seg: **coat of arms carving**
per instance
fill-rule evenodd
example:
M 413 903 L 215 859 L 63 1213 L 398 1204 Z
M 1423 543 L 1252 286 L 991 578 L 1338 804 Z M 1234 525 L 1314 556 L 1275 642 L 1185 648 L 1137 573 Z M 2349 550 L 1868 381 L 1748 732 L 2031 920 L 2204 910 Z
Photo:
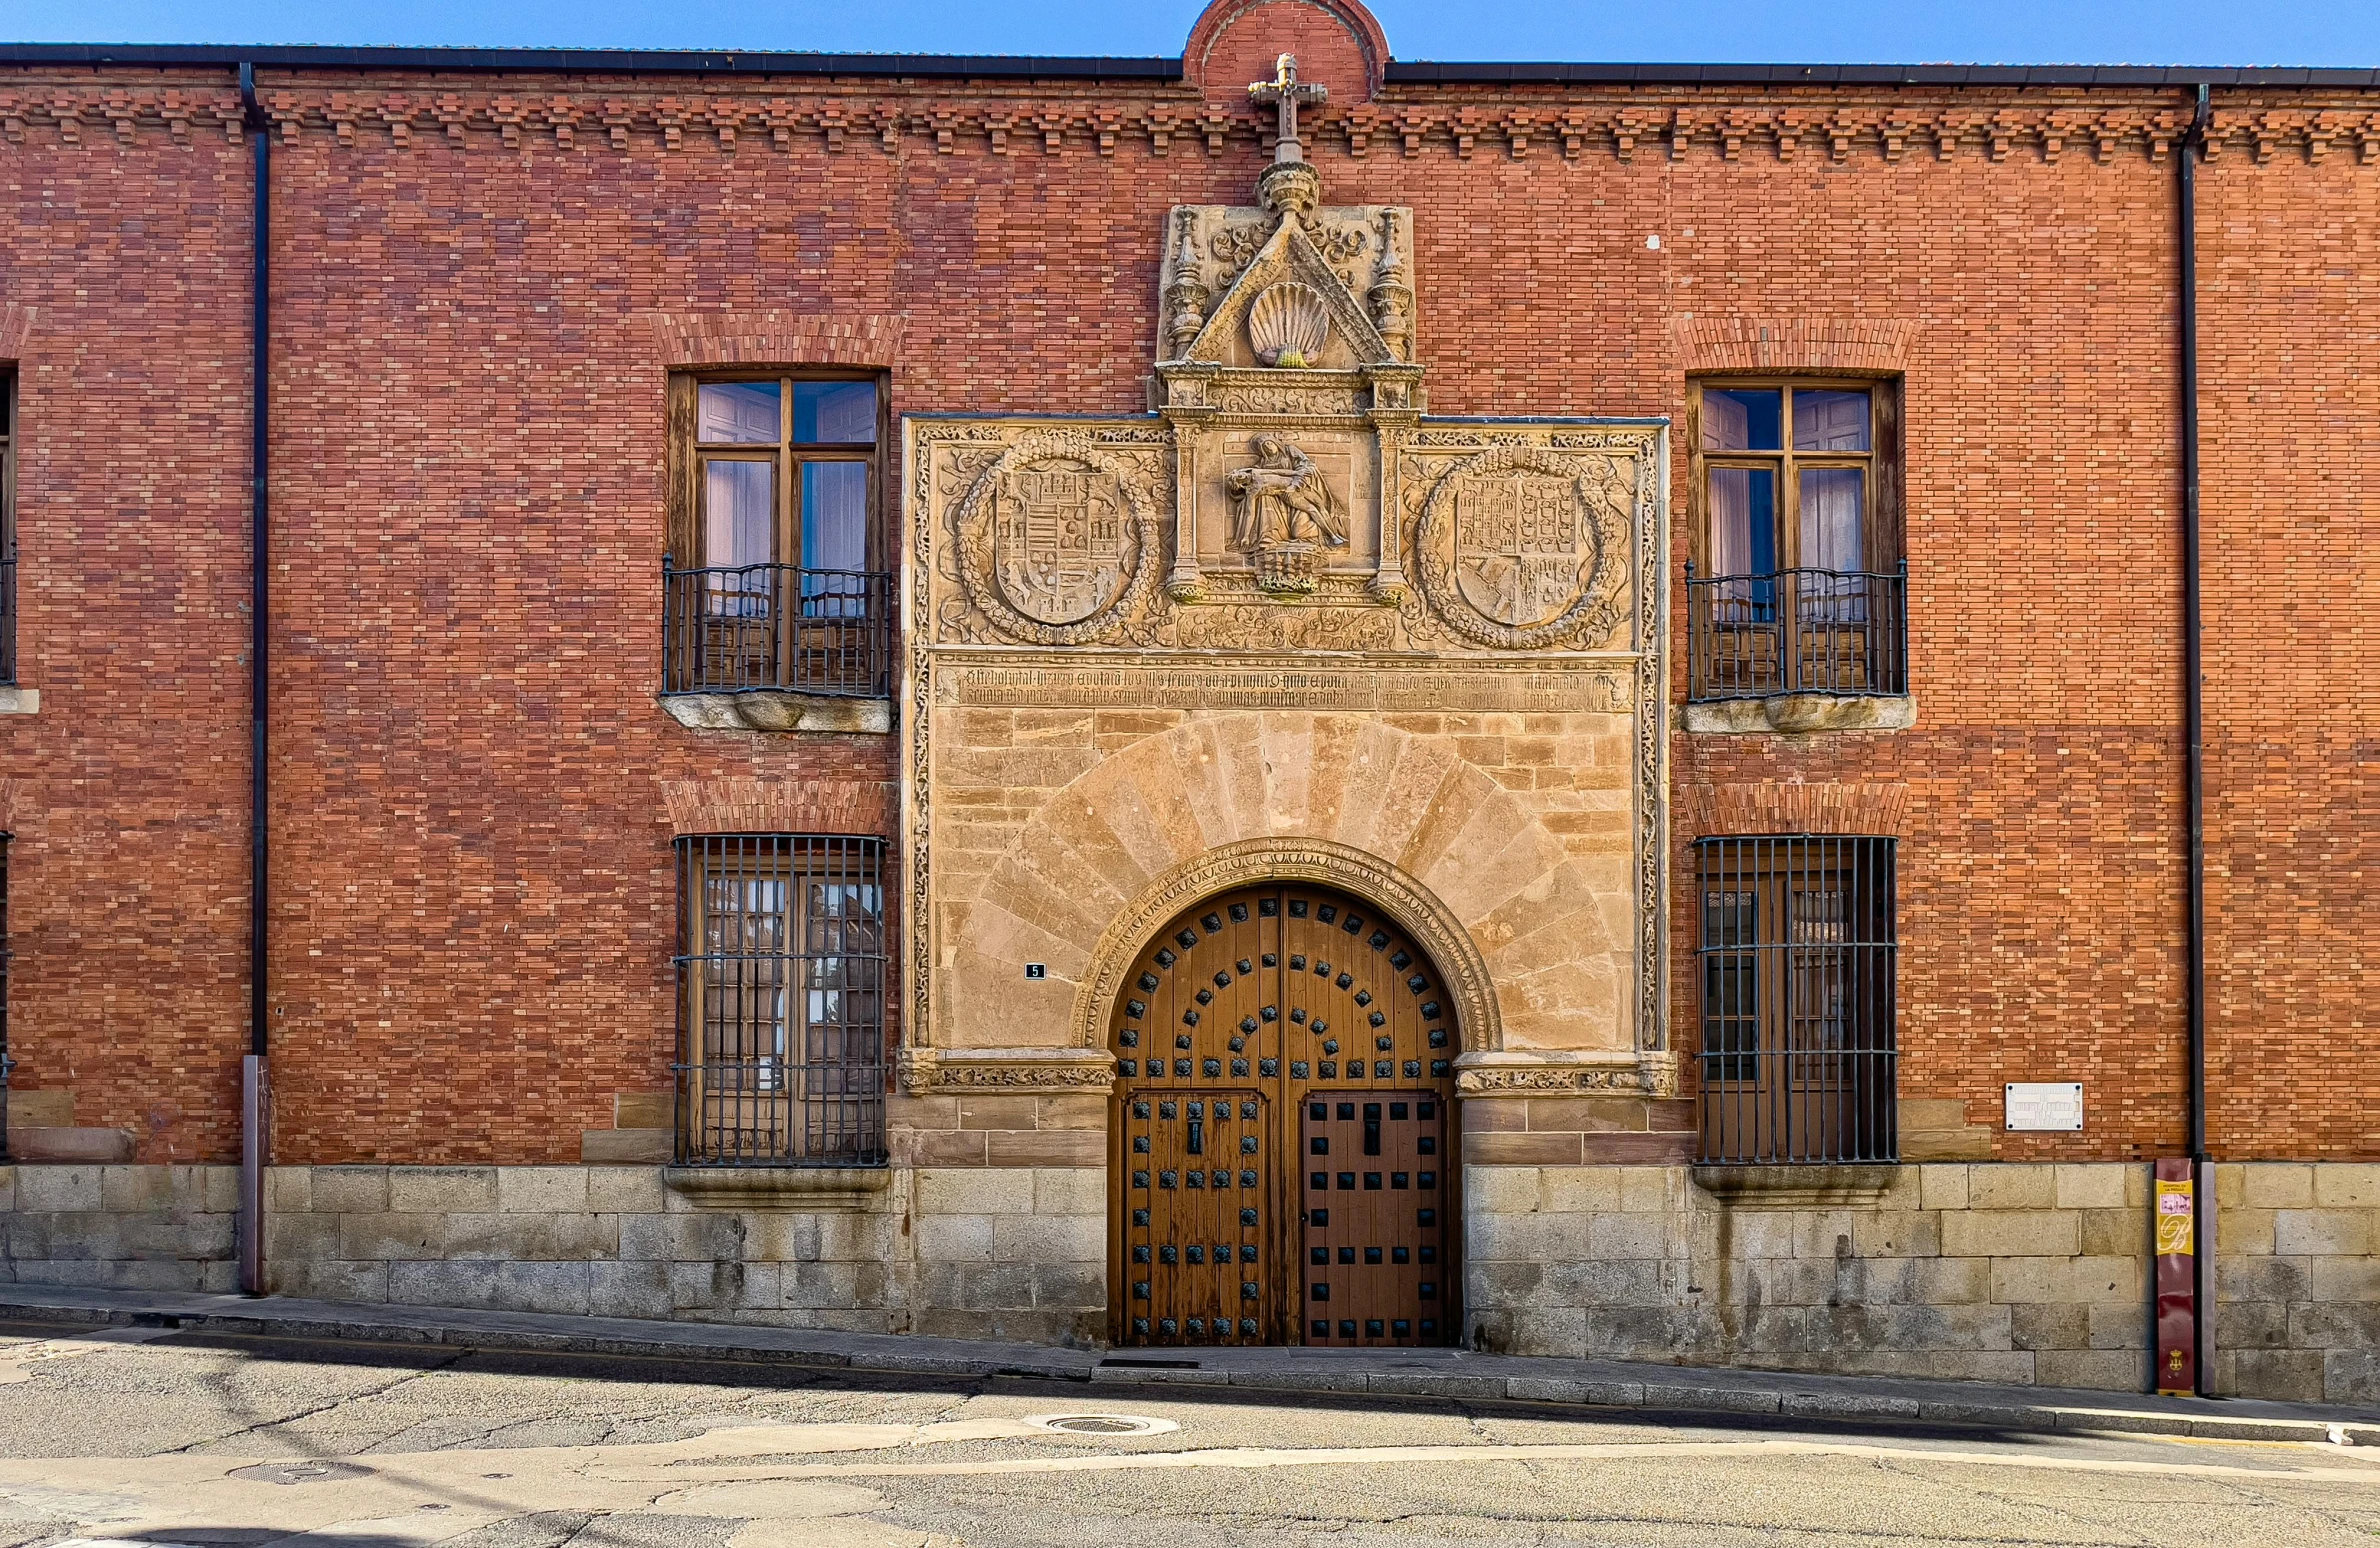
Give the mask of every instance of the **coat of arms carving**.
M 1076 624 L 1114 602 L 1126 581 L 1125 505 L 1113 477 L 1078 464 L 1056 463 L 1010 471 L 997 478 L 990 492 L 996 574 L 1003 593 L 1018 611 L 1045 624 Z

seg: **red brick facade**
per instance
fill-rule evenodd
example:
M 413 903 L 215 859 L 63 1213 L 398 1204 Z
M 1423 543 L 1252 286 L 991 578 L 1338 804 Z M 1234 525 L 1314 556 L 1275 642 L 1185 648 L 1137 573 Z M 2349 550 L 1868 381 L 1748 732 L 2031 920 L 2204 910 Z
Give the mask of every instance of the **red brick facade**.
M 1901 837 L 1901 1090 L 1995 1125 L 2003 1080 L 2081 1079 L 2091 1105 L 2082 1136 L 1998 1136 L 2002 1159 L 2126 1159 L 2173 1151 L 2184 1137 L 2184 917 L 2176 151 L 2191 105 L 2179 88 L 1368 84 L 1365 41 L 1322 5 L 1276 0 L 1207 27 L 1195 82 L 261 71 L 273 144 L 273 1037 L 278 1161 L 571 1162 L 620 1094 L 669 1084 L 675 834 L 744 812 L 891 828 L 892 739 L 686 730 L 658 709 L 666 371 L 723 362 L 885 366 L 895 412 L 1141 409 L 1165 208 L 1242 201 L 1269 143 L 1244 94 L 1252 63 L 1292 49 L 1333 92 L 1305 142 L 1337 202 L 1411 205 L 1434 412 L 1665 415 L 1682 424 L 1689 372 L 1821 368 L 1902 379 L 1914 729 L 1673 738 L 1673 875 L 1689 877 L 1700 824 L 1767 812 L 1885 812 Z M 10 1037 L 19 1089 L 72 1089 L 75 1124 L 130 1130 L 142 1161 L 230 1160 L 246 1019 L 248 153 L 227 68 L 18 65 L 0 71 L 0 346 L 18 371 L 23 681 L 40 711 L 0 719 L 10 826 Z M 2368 368 L 2380 291 L 2380 95 L 2221 89 L 2198 195 L 2205 445 L 2211 1139 L 2222 1158 L 2380 1158 L 2369 1071 L 2380 1056 L 2363 898 L 2380 862 L 2380 690 L 2373 687 L 2380 412 Z M 1691 889 L 1672 887 L 1672 1042 L 1694 1044 Z M 1683 446 L 1675 459 L 1673 569 L 1693 556 Z M 1842 796 L 1761 796 L 1769 783 L 1857 786 Z

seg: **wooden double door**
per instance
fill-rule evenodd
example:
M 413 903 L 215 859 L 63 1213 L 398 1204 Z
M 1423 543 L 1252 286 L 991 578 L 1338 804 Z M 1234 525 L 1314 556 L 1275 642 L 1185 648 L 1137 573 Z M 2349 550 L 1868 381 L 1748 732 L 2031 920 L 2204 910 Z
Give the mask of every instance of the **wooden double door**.
M 1364 900 L 1326 888 L 1274 883 L 1218 896 L 1184 911 L 1142 950 L 1113 1014 L 1111 1035 L 1118 1075 L 1111 1129 L 1111 1323 L 1117 1345 L 1425 1345 L 1452 1341 L 1459 1327 L 1452 1065 L 1459 1043 L 1452 1001 L 1434 966 L 1400 929 Z

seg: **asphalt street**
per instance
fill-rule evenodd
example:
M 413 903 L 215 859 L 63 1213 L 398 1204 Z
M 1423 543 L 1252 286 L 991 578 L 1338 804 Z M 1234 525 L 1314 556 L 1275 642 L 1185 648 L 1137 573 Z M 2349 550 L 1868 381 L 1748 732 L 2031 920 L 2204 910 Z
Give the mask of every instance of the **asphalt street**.
M 1103 1386 L 999 1378 L 891 1379 L 744 1362 L 661 1361 L 227 1337 L 159 1329 L 79 1331 L 0 1324 L 0 1548 L 131 1541 L 219 1548 L 909 1548 L 1265 1544 L 1548 1543 L 1710 1548 L 1776 1544 L 2370 1546 L 2380 1535 L 2380 1449 L 2115 1435 L 2051 1435 L 1531 1409 L 1509 1404 L 1283 1397 L 1173 1385 Z

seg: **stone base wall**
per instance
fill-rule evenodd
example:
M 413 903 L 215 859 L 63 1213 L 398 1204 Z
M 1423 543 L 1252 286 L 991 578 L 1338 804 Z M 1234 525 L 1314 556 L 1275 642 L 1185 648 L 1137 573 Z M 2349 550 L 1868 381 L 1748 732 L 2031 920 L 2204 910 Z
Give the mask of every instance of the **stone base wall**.
M 1881 1196 L 1850 1204 L 1717 1197 L 1686 1166 L 1469 1166 L 1465 1175 L 1467 1302 L 1476 1342 L 1518 1353 L 1637 1359 L 2126 1390 L 2148 1387 L 2149 1169 L 2143 1164 L 1912 1164 L 1888 1169 Z M 2216 1389 L 2241 1395 L 2306 1401 L 2373 1402 L 2380 1387 L 2380 1166 L 2255 1164 L 2218 1168 Z
M 308 1298 L 1074 1343 L 1105 1336 L 1105 1166 L 893 1168 L 879 1188 L 728 1203 L 670 1186 L 657 1166 L 431 1167 L 274 1167 L 267 1172 L 267 1269 L 272 1291 Z M 0 1168 L 0 1275 L 13 1282 L 226 1292 L 236 1289 L 236 1167 L 30 1165 Z
M 236 1289 L 237 1167 L 192 1165 L 0 1165 L 0 1280 L 16 1283 L 227 1293 Z
M 1715 1195 L 1686 1166 L 1473 1164 L 1463 1170 L 1467 1309 L 1475 1343 L 1512 1352 L 2138 1390 L 2148 1383 L 2148 1168 L 2122 1164 L 1924 1164 L 1881 1169 L 1876 1191 L 1853 1202 Z M 267 1255 L 273 1290 L 301 1297 L 1090 1344 L 1105 1337 L 1106 1171 L 1102 1165 L 893 1167 L 880 1187 L 752 1203 L 673 1188 L 660 1166 L 280 1167 L 268 1172 Z M 2243 1396 L 2341 1403 L 2380 1403 L 2380 1165 L 2256 1163 L 2218 1166 L 2216 1389 Z M 18 1283 L 227 1292 L 235 1288 L 236 1167 L 0 1165 L 0 1278 Z
M 2380 1403 L 2380 1164 L 2234 1163 L 2216 1166 L 2218 1268 L 2215 1377 L 2219 1390 L 2250 1397 L 2307 1398 L 2358 1404 Z

